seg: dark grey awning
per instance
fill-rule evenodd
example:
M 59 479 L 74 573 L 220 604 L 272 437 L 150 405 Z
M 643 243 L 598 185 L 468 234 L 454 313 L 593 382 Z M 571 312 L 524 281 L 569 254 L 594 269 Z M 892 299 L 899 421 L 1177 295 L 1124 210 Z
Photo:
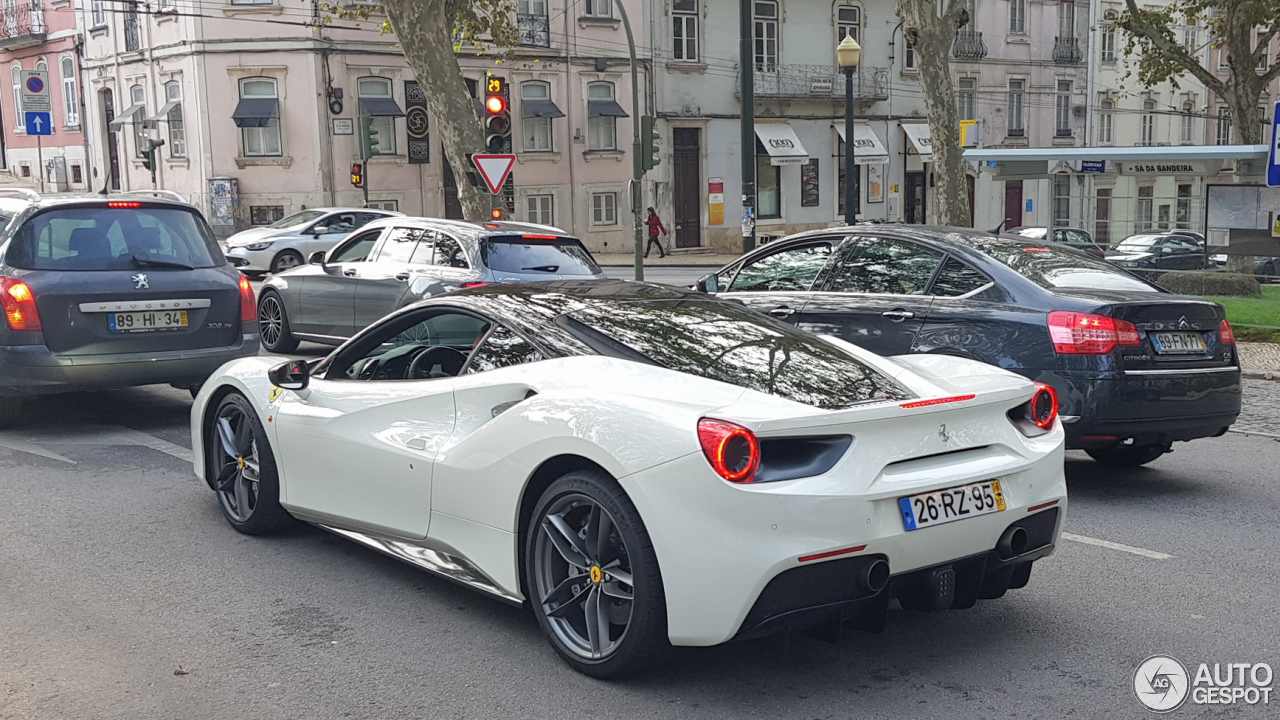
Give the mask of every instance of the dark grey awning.
M 565 114 L 550 100 L 522 100 L 522 116 L 525 118 L 556 118 L 565 117 Z
M 588 100 L 588 113 L 589 117 L 629 117 L 623 108 L 614 100 Z
M 395 101 L 391 98 L 359 98 L 360 114 L 365 116 L 380 117 L 403 117 L 405 114 Z
M 143 103 L 138 103 L 130 106 L 122 113 L 114 118 L 109 124 L 109 128 L 118 128 L 126 124 L 130 124 L 134 122 L 134 116 L 142 112 L 145 107 Z
M 251 127 L 267 127 L 272 119 L 278 118 L 278 100 L 274 98 L 242 98 L 233 113 L 232 118 L 237 126 L 242 128 Z
M 151 126 L 160 121 L 167 121 L 170 113 L 174 108 L 181 105 L 181 100 L 172 100 L 162 106 L 155 116 L 148 118 L 145 122 Z

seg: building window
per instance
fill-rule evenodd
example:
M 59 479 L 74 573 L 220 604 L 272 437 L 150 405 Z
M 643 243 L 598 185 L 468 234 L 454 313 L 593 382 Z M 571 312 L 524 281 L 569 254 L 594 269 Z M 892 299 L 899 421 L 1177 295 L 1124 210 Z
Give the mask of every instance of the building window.
M 241 127 L 244 156 L 281 156 L 282 152 L 280 121 L 279 117 L 266 119 L 261 127 Z M 240 81 L 240 98 L 278 98 L 276 80 L 269 78 L 251 78 Z
M 912 47 L 907 46 L 904 51 L 904 62 L 903 73 L 913 73 L 918 72 L 916 50 Z
M 958 116 L 959 120 L 971 120 L 975 119 L 976 94 L 976 87 L 977 81 L 973 78 L 959 78 L 958 83 L 957 108 Z
M 1060 0 L 1058 8 L 1058 34 L 1061 39 L 1074 39 L 1076 35 L 1075 26 L 1075 14 L 1074 3 L 1070 0 Z
M 837 45 L 847 37 L 851 37 L 857 42 L 862 43 L 862 37 L 860 32 L 861 20 L 861 8 L 856 6 L 837 6 L 837 32 L 836 41 Z
M 394 212 L 398 212 L 398 200 L 371 200 L 364 206 L 371 209 L 379 209 Z
M 588 150 L 617 150 L 616 125 L 616 117 L 610 116 L 589 117 L 588 124 Z M 588 101 L 609 100 L 614 100 L 614 85 L 610 83 L 593 83 L 588 86 Z
M 251 225 L 268 225 L 284 218 L 284 210 L 283 206 L 250 206 L 251 221 Z
M 142 157 L 147 156 L 145 151 L 149 140 L 149 133 L 144 119 L 147 115 L 146 107 L 146 89 L 141 85 L 135 85 L 130 88 L 131 105 L 141 105 L 141 109 L 130 118 L 133 124 L 137 156 Z
M 1110 243 L 1110 215 L 1112 192 L 1111 188 L 1098 188 L 1095 207 L 1095 227 L 1094 238 L 1097 243 L 1103 247 L 1108 247 Z
M 170 157 L 179 158 L 186 156 L 185 143 L 185 128 L 182 103 L 181 84 L 175 81 L 165 84 L 166 105 L 171 107 L 167 115 L 168 139 Z
M 1191 229 L 1192 189 L 1192 184 L 1179 184 L 1177 187 L 1177 203 L 1175 220 L 1177 229 Z
M 1114 64 L 1117 62 L 1116 49 L 1116 29 L 1114 25 L 1107 25 L 1104 29 L 1101 35 L 1100 50 L 1100 59 L 1103 64 Z
M 106 25 L 105 4 L 105 0 L 92 0 L 91 8 L 92 22 L 93 28 L 98 28 Z
M 1186 145 L 1193 144 L 1194 130 L 1194 121 L 1193 104 L 1189 101 L 1184 103 L 1182 107 L 1180 140 L 1182 144 Z
M 1025 137 L 1025 130 L 1023 113 L 1025 80 L 1009 80 L 1009 86 L 1007 116 L 1008 128 L 1007 133 L 1009 137 Z
M 158 10 L 162 12 L 175 9 L 176 5 L 176 0 L 158 0 L 157 6 Z
M 757 0 L 754 4 L 754 61 L 756 70 L 767 72 L 772 72 L 777 69 L 778 61 L 778 44 L 779 32 L 778 21 L 779 15 L 778 4 L 770 0 Z
M 1066 227 L 1070 225 L 1071 175 L 1064 173 L 1054 174 L 1053 187 L 1053 226 L 1058 227 Z
M 82 165 L 74 163 L 70 165 L 71 179 L 71 184 L 83 184 L 83 174 Z
M 1135 232 L 1141 232 L 1148 230 L 1153 226 L 1152 217 L 1154 190 L 1154 186 L 1143 186 L 1138 188 L 1138 193 L 1135 222 Z
M 1026 34 L 1027 0 L 1009 0 L 1009 32 L 1015 34 Z
M 1198 29 L 1193 25 L 1188 25 L 1183 28 L 1182 36 L 1183 40 L 1183 46 L 1187 53 L 1194 57 L 1198 56 L 1199 49 L 1198 44 Z
M 1141 124 L 1140 145 L 1147 146 L 1154 145 L 1155 141 L 1155 102 L 1150 100 L 1143 101 L 1143 114 L 1141 120 Z
M 617 193 L 613 192 L 591 194 L 592 204 L 592 225 L 617 225 L 617 210 L 616 205 Z
M 699 61 L 698 44 L 698 0 L 672 0 L 673 60 L 687 62 L 695 62 Z
M 1072 137 L 1071 120 L 1072 85 L 1071 81 L 1058 81 L 1055 103 L 1055 136 L 1060 137 Z
M 553 207 L 554 199 L 553 195 L 546 194 L 542 195 L 529 195 L 526 199 L 526 207 L 527 211 L 526 218 L 527 222 L 548 225 L 554 225 Z
M 1103 100 L 1100 104 L 1099 120 L 1098 127 L 1098 143 L 1101 145 L 1111 145 L 1113 141 L 1113 126 L 1114 102 L 1110 100 Z
M 79 104 L 74 60 L 69 54 L 60 58 L 60 68 L 64 109 L 64 121 L 67 126 L 79 126 Z
M 551 117 L 522 117 L 523 143 L 523 150 L 527 152 L 548 152 L 552 150 Z M 522 83 L 520 87 L 522 101 L 550 101 L 550 87 L 548 83 L 530 81 Z
M 371 120 L 371 129 L 377 133 L 378 147 L 374 150 L 374 155 L 394 155 L 397 151 L 397 141 L 395 129 L 395 116 L 373 116 Z M 388 79 L 376 77 L 365 77 L 358 80 L 358 94 L 360 98 L 392 98 L 392 82 Z
M 20 177 L 27 178 L 31 177 L 31 172 L 30 165 L 25 163 L 20 165 Z
M 12 89 L 15 107 L 15 118 L 14 123 L 17 130 L 25 132 L 25 116 L 21 97 L 22 89 L 22 69 L 21 65 L 15 65 L 11 67 L 11 73 Z
M 1227 48 L 1223 47 L 1218 50 L 1218 67 L 1219 71 L 1228 71 L 1230 68 L 1229 56 Z
M 589 17 L 608 18 L 612 18 L 612 0 L 584 0 L 585 15 Z
M 781 167 L 771 164 L 771 158 L 761 142 L 757 139 L 756 148 L 756 165 L 757 187 L 756 209 L 758 219 L 777 218 L 782 217 L 781 198 Z

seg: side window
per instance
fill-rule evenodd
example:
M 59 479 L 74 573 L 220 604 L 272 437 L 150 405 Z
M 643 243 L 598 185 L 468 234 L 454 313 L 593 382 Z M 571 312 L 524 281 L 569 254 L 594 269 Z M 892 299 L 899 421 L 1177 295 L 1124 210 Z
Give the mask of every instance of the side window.
M 464 269 L 469 268 L 469 264 L 459 242 L 454 238 L 440 233 L 436 239 L 433 265 Z
M 372 221 L 386 217 L 383 215 L 372 213 L 355 213 L 355 227 L 362 227 Z
M 328 261 L 332 263 L 365 261 L 381 234 L 381 229 L 367 232 L 348 239 L 335 249 Z
M 934 281 L 932 291 L 933 295 L 944 297 L 958 297 L 974 291 L 986 285 L 991 282 L 984 274 L 954 258 L 949 258 L 944 264 Z
M 357 227 L 354 214 L 350 213 L 342 213 L 329 216 L 321 224 L 326 225 L 331 233 L 348 233 L 352 231 Z
M 770 254 L 754 260 L 743 266 L 728 289 L 732 291 L 807 291 L 830 258 L 832 247 L 830 243 L 823 242 L 816 244 L 793 248 Z
M 339 360 L 339 375 L 354 380 L 413 380 L 456 376 L 461 372 L 469 356 L 491 326 L 487 320 L 461 312 L 438 312 L 405 326 L 403 320 L 389 322 L 384 328 L 372 333 L 361 342 L 362 351 L 353 346 L 354 355 Z
M 408 264 L 413 257 L 423 231 L 415 228 L 396 227 L 391 230 L 378 253 L 376 260 L 382 262 Z
M 909 295 L 923 295 L 942 260 L 943 253 L 908 241 L 883 238 L 864 238 L 850 249 L 840 268 L 834 272 L 828 290 L 838 292 Z
M 471 374 L 521 364 L 536 362 L 544 359 L 543 355 L 527 341 L 504 326 L 499 325 L 491 332 L 482 345 L 473 352 L 466 373 Z

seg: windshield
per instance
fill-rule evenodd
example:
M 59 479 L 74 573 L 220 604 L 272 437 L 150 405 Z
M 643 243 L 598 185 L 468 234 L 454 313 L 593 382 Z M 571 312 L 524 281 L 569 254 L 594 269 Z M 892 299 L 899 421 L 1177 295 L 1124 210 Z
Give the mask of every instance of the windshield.
M 277 229 L 289 228 L 311 222 L 325 214 L 323 211 L 313 210 L 304 210 L 285 217 L 267 226 L 267 227 Z
M 577 239 L 565 237 L 518 235 L 489 237 L 480 245 L 484 265 L 496 272 L 519 274 L 538 274 L 580 276 L 597 276 L 602 272 L 590 253 Z
M 226 262 L 202 218 L 193 211 L 166 207 L 110 208 L 104 205 L 87 207 L 54 208 L 31 217 L 18 229 L 9 247 L 6 258 L 11 265 L 19 268 L 70 271 L 151 268 L 172 266 L 176 269 L 220 266 Z
M 1052 247 L 1025 245 L 1014 243 L 993 243 L 980 248 L 987 254 L 1044 288 L 1051 289 L 1131 290 L 1159 293 L 1159 289 L 1106 262 L 1069 250 Z
M 622 303 L 602 303 L 568 313 L 569 322 L 557 322 L 602 354 L 647 362 L 693 375 L 729 383 L 820 408 L 839 409 L 867 402 L 908 398 L 912 395 L 888 378 L 837 347 L 786 324 L 733 303 L 702 300 L 681 300 Z
M 1160 236 L 1140 235 L 1130 237 L 1125 239 L 1114 248 L 1114 250 L 1132 252 L 1151 252 L 1153 248 L 1162 237 Z

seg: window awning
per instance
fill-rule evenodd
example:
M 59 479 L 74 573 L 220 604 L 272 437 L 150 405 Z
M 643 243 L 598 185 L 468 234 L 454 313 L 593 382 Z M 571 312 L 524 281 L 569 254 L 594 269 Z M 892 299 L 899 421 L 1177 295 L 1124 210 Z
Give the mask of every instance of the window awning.
M 755 125 L 755 134 L 770 156 L 772 165 L 802 164 L 808 160 L 808 154 L 790 125 L 786 123 L 761 123 Z
M 913 123 L 911 124 L 902 124 L 901 127 L 911 142 L 915 147 L 920 156 L 921 161 L 926 162 L 932 162 L 931 130 L 929 124 L 925 123 Z
M 628 115 L 622 107 L 613 99 L 606 100 L 588 100 L 588 114 L 590 118 L 599 117 L 628 117 Z
M 361 97 L 359 100 L 360 114 L 365 116 L 378 117 L 403 117 L 405 114 L 393 98 L 386 97 Z
M 556 118 L 565 117 L 565 114 L 556 106 L 554 102 L 548 99 L 542 100 L 528 99 L 530 100 L 522 100 L 522 117 L 527 118 Z
M 126 124 L 130 124 L 134 122 L 134 116 L 142 112 L 146 106 L 142 103 L 138 103 L 130 106 L 122 113 L 114 118 L 109 124 L 109 128 L 118 128 Z
M 278 118 L 278 98 L 242 98 L 233 112 L 232 118 L 237 126 L 242 128 L 265 127 L 269 125 L 270 120 Z
M 869 125 L 865 123 L 855 123 L 854 130 L 855 139 L 854 144 L 856 164 L 881 164 L 889 162 L 889 155 L 885 147 Z M 841 139 L 847 142 L 845 127 L 841 124 L 836 126 Z
M 160 121 L 167 121 L 170 112 L 176 107 L 181 105 L 181 100 L 171 100 L 161 107 L 155 116 L 146 119 L 146 124 L 153 125 Z

